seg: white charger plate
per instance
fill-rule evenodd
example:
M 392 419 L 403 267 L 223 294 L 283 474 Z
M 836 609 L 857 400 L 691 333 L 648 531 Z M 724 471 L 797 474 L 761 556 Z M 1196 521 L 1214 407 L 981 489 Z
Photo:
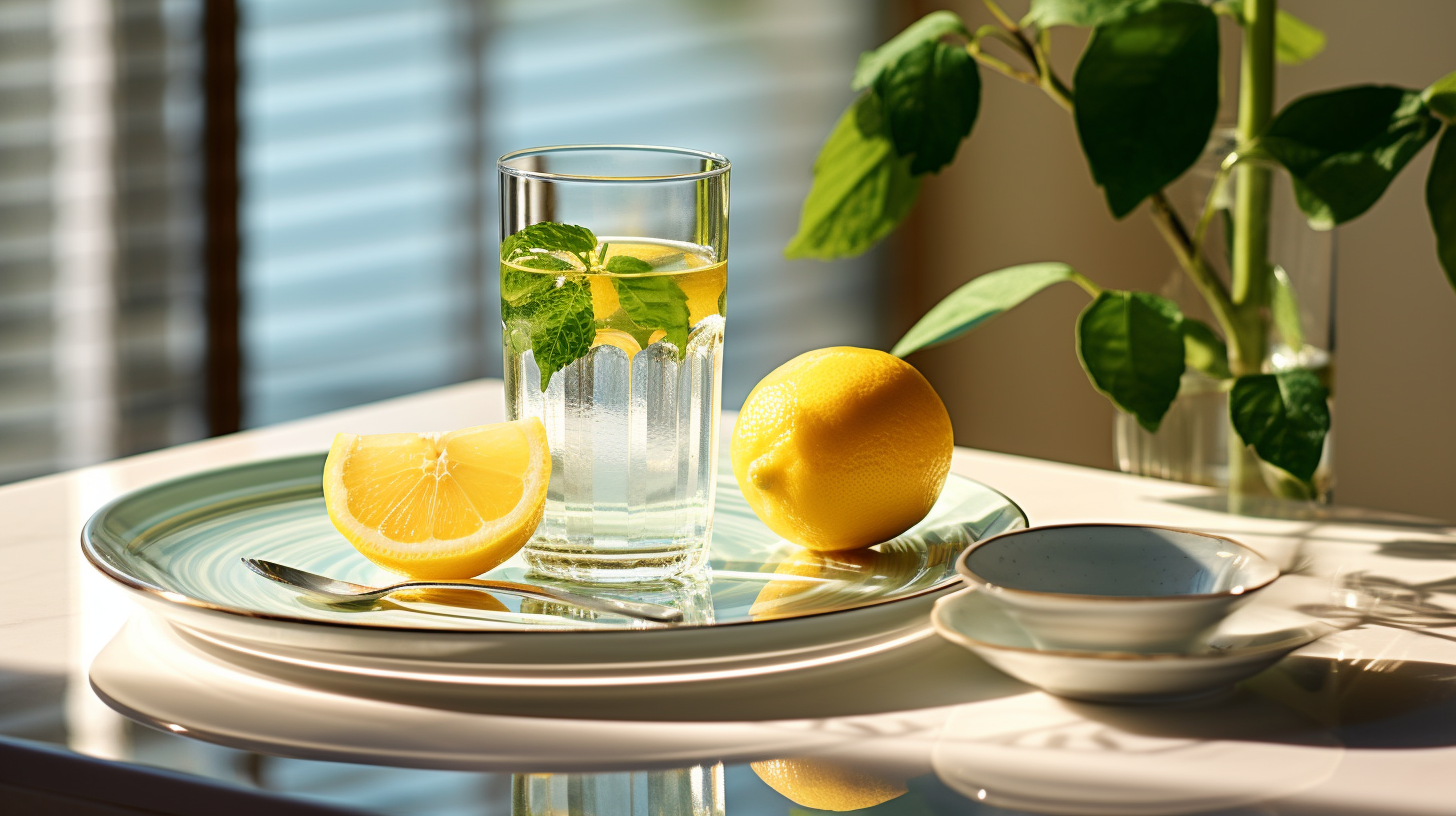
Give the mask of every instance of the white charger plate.
M 953 562 L 966 545 L 1026 525 L 1026 516 L 1011 500 L 982 484 L 952 475 L 930 515 L 905 534 L 869 550 L 838 554 L 815 554 L 780 540 L 752 514 L 725 465 L 719 479 L 709 571 L 696 579 L 652 587 L 591 590 L 675 605 L 684 610 L 686 622 L 672 627 L 588 613 L 508 596 L 462 595 L 448 603 L 390 598 L 363 610 L 315 604 L 246 570 L 240 558 L 262 558 L 361 584 L 383 585 L 398 579 L 362 558 L 331 526 L 322 500 L 322 454 L 252 463 L 198 474 L 134 491 L 97 512 L 83 530 L 82 547 L 89 561 L 206 648 L 232 650 L 244 658 L 305 671 L 343 671 L 373 678 L 397 675 L 459 683 L 535 684 L 550 676 L 563 683 L 594 685 L 711 678 L 853 658 L 924 635 L 926 615 L 937 594 L 960 583 Z M 517 557 L 484 577 L 571 586 L 527 573 Z

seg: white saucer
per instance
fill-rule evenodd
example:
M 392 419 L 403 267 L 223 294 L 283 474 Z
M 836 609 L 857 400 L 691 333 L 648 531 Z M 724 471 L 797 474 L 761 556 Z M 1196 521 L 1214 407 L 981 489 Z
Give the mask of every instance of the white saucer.
M 1197 697 L 1217 693 L 1268 668 L 1290 652 L 1336 630 L 1332 626 L 1290 610 L 1266 606 L 1249 606 L 1231 616 L 1210 636 L 1205 646 L 1187 654 L 1068 651 L 1036 649 L 1029 635 L 992 600 L 972 589 L 945 596 L 935 603 L 931 621 L 941 636 L 966 648 L 1005 673 L 1057 696 L 1096 702 L 1151 702 Z

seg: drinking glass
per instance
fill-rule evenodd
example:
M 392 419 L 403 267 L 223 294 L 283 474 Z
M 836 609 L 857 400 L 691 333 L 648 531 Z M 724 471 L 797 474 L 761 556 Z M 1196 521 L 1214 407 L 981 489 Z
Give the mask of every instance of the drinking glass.
M 706 564 L 716 481 L 725 310 L 730 162 L 720 155 L 688 149 L 625 145 L 572 145 L 516 151 L 499 158 L 502 251 L 501 282 L 507 412 L 510 419 L 537 417 L 544 423 L 553 461 L 544 519 L 523 552 L 528 564 L 539 573 L 584 582 L 651 582 L 691 573 Z

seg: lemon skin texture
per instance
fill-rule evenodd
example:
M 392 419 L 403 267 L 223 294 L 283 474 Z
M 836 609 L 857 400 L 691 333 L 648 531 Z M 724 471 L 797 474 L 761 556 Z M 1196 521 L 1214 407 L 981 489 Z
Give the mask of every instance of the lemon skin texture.
M 777 535 L 812 550 L 833 551 L 867 547 L 894 538 L 925 517 L 940 494 L 948 475 L 954 443 L 950 419 L 943 403 L 925 378 L 909 364 L 882 351 L 850 347 L 836 347 L 807 352 L 778 367 L 752 390 L 740 413 L 732 435 L 731 460 L 736 481 L 752 510 Z

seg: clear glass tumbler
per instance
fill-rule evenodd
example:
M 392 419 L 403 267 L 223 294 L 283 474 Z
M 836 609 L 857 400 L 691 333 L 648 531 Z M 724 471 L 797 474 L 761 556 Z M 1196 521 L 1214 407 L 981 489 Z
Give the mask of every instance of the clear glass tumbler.
M 534 571 L 561 578 L 597 583 L 658 581 L 693 572 L 706 563 L 715 492 L 727 275 L 729 163 L 724 157 L 695 150 L 627 145 L 582 145 L 538 148 L 509 153 L 498 160 L 501 189 L 501 285 L 507 412 L 511 419 L 534 416 L 543 420 L 552 454 L 552 470 L 544 519 L 523 553 Z

